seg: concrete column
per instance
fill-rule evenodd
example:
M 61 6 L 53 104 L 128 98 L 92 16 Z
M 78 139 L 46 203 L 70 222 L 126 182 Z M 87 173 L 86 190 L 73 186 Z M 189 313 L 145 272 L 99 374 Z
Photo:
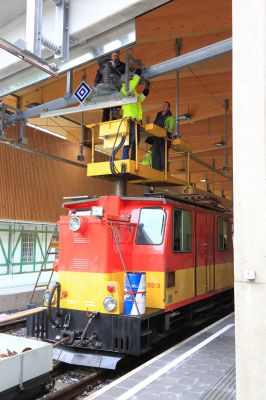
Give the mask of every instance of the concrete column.
M 266 394 L 266 90 L 266 0 L 233 0 L 233 145 L 234 181 L 234 235 L 235 269 L 236 325 L 236 362 L 237 384 L 237 400 L 266 400 Z M 248 273 L 256 275 L 255 279 L 248 280 Z

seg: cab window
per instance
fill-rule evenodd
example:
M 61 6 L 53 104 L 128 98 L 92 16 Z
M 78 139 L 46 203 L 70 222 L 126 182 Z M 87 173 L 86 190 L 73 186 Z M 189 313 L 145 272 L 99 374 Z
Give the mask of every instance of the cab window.
M 192 232 L 192 215 L 190 211 L 183 210 L 179 210 L 175 209 L 173 215 L 173 252 L 191 252 Z
M 162 208 L 144 208 L 141 209 L 138 227 L 136 238 L 136 244 L 154 245 L 158 245 L 162 243 L 164 234 L 165 227 L 166 215 Z
M 227 250 L 228 248 L 228 221 L 227 221 L 222 218 L 218 218 L 218 250 Z

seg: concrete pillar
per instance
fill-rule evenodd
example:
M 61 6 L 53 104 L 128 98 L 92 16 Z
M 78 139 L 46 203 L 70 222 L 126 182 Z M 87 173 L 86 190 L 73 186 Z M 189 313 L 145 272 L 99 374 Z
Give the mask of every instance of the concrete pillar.
M 234 174 L 234 235 L 235 269 L 236 325 L 236 354 L 237 400 L 266 400 L 266 394 L 266 56 L 266 0 L 233 0 L 233 152 Z M 248 273 L 256 275 L 255 279 L 248 280 Z

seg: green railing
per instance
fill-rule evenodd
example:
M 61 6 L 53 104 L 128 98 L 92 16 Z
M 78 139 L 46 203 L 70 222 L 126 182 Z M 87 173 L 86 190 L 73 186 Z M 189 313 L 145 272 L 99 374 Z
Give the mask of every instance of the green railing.
M 44 260 L 51 237 L 55 229 L 57 229 L 55 224 L 34 222 L 0 220 L 0 275 L 19 274 L 30 273 L 39 271 Z M 51 255 L 47 258 L 46 267 L 50 267 L 55 257 Z

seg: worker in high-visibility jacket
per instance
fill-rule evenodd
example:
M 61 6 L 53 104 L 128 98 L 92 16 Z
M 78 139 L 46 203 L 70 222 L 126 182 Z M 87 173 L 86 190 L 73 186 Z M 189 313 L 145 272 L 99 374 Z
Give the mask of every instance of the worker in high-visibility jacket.
M 129 159 L 129 151 L 131 147 L 131 152 L 130 159 L 135 161 L 136 157 L 136 153 L 135 130 L 135 125 L 134 120 L 141 123 L 142 117 L 142 103 L 149 94 L 149 88 L 150 84 L 148 81 L 144 81 L 144 89 L 142 93 L 139 93 L 136 89 L 140 81 L 141 75 L 140 65 L 137 63 L 131 63 L 130 68 L 131 71 L 134 70 L 133 78 L 129 82 L 129 92 L 138 98 L 137 103 L 131 104 L 126 104 L 122 106 L 123 118 L 131 118 L 130 124 L 129 145 L 123 146 L 122 159 Z M 140 124 L 137 124 L 137 146 L 140 140 Z M 122 95 L 126 96 L 126 88 L 124 83 L 123 83 L 120 91 Z
M 169 156 L 169 150 L 171 146 L 171 141 L 176 134 L 175 133 L 176 122 L 170 110 L 170 102 L 164 101 L 162 105 L 162 111 L 158 112 L 154 121 L 154 125 L 155 124 L 163 128 L 167 131 L 167 158 L 169 159 L 168 154 Z M 168 165 L 165 167 L 165 138 L 155 137 L 154 138 L 152 149 L 152 168 L 163 171 L 168 169 Z

